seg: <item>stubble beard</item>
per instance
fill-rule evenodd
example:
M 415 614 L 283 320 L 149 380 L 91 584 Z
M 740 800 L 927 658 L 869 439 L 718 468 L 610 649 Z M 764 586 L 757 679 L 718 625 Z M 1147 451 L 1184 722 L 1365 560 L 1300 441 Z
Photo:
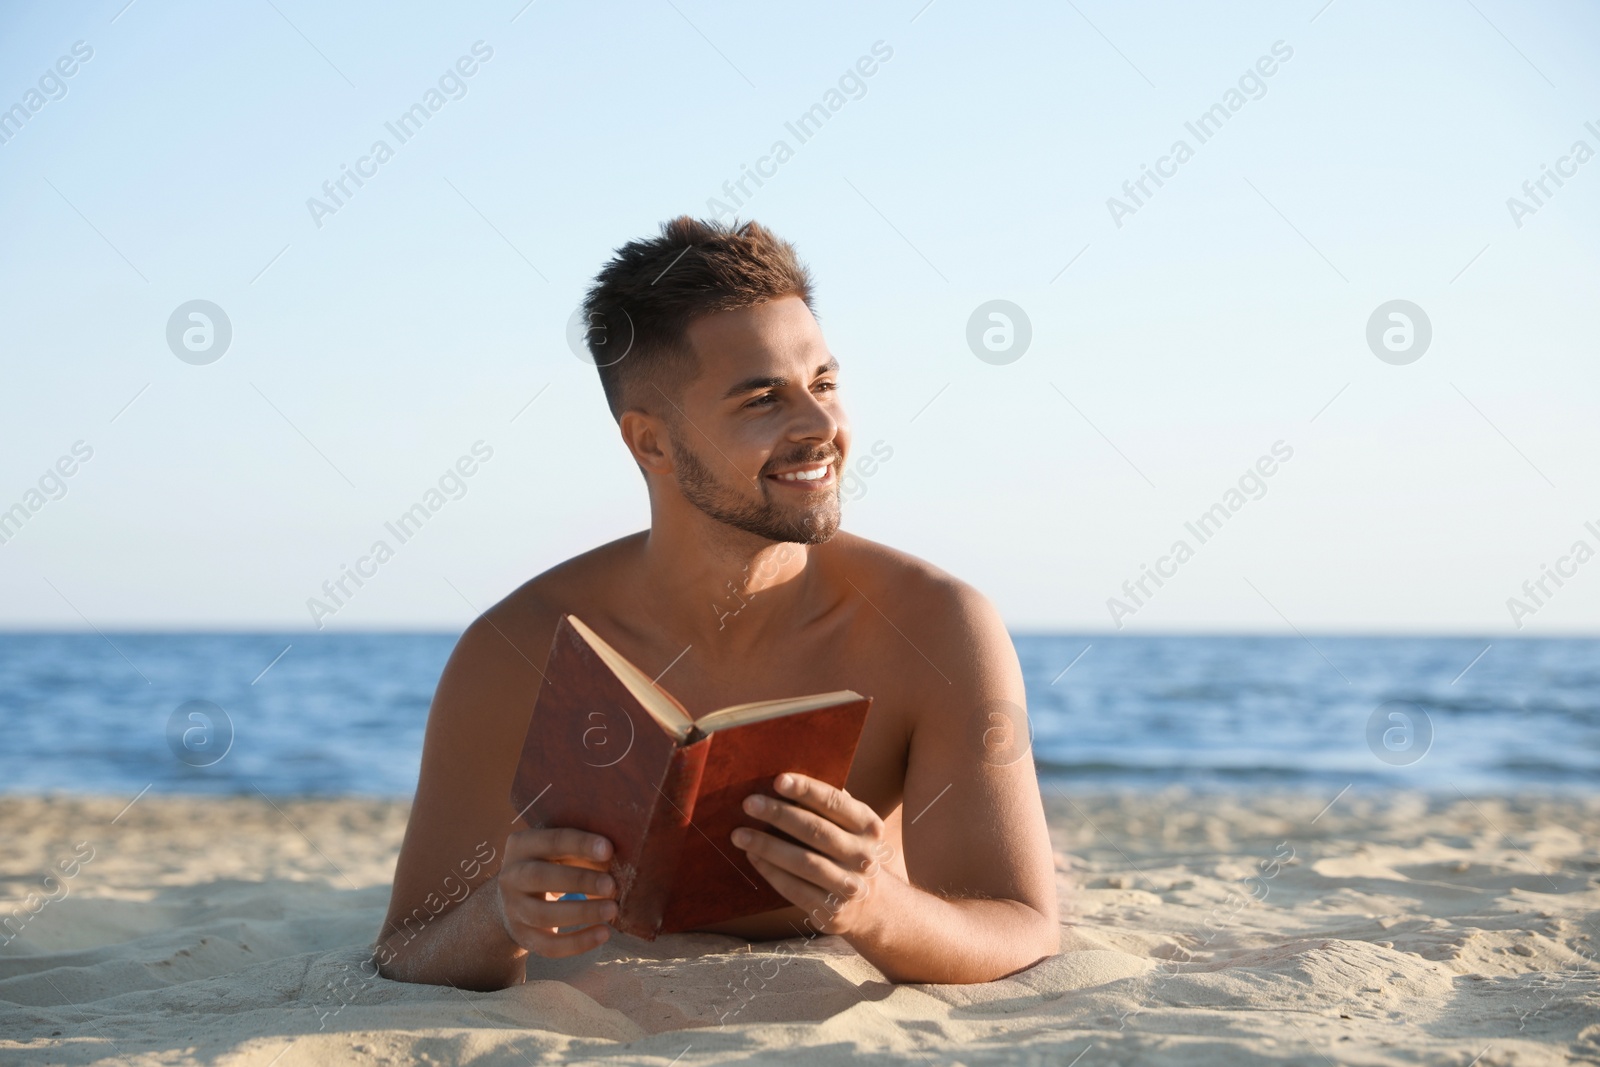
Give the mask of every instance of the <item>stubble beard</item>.
M 841 514 L 838 484 L 810 507 L 785 507 L 771 500 L 764 481 L 758 485 L 764 502 L 753 502 L 719 480 L 694 452 L 683 445 L 674 435 L 668 439 L 674 456 L 678 488 L 687 501 L 717 522 L 777 543 L 820 544 L 829 540 L 838 532 Z M 781 466 L 835 458 L 838 454 L 812 450 L 817 454 L 786 457 Z

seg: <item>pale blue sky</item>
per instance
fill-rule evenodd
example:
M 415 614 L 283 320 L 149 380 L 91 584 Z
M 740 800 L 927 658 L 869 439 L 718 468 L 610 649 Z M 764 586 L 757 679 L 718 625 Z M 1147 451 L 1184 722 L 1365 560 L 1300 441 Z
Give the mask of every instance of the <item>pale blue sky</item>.
M 1451 0 L 1418 3 L 1036 4 L 719 5 L 690 0 L 612 4 L 323 5 L 287 0 L 10 5 L 0 19 L 0 108 L 19 103 L 79 40 L 94 53 L 0 148 L 1 510 L 12 507 L 80 439 L 94 454 L 0 548 L 0 627 L 311 627 L 306 600 L 360 556 L 478 440 L 494 454 L 331 620 L 329 628 L 456 627 L 535 572 L 648 522 L 642 483 L 616 438 L 593 371 L 566 348 L 565 325 L 588 279 L 616 246 L 706 202 L 783 138 L 795 151 L 743 210 L 795 241 L 817 275 L 824 332 L 840 359 L 859 451 L 893 450 L 846 511 L 846 527 L 928 558 L 988 592 L 1015 629 L 1111 629 L 1107 600 L 1185 537 L 1197 551 L 1124 622 L 1127 630 L 1559 632 L 1600 626 L 1600 559 L 1586 563 L 1515 629 L 1505 602 L 1581 538 L 1600 549 L 1599 367 L 1600 159 L 1583 164 L 1518 227 L 1506 201 L 1581 140 L 1600 150 L 1599 13 L 1589 4 Z M 1373 309 L 1394 298 L 1416 302 L 1432 320 L 1432 346 L 1409 366 L 1380 362 L 1364 338 Z M 234 332 L 224 357 L 203 367 L 178 360 L 165 341 L 168 316 L 195 298 L 222 306 Z M 991 299 L 1014 301 L 1031 319 L 1032 346 L 1007 366 L 981 362 L 966 345 L 968 316 Z M 1206 545 L 1184 530 L 1280 440 L 1294 454 Z M 405 145 L 384 129 L 481 41 L 493 54 Z M 785 130 L 878 43 L 893 54 L 806 144 Z M 1293 53 L 1204 145 L 1185 130 L 1279 42 Z M 396 151 L 320 228 L 305 203 L 383 137 Z M 1194 154 L 1119 228 L 1106 203 L 1182 138 Z

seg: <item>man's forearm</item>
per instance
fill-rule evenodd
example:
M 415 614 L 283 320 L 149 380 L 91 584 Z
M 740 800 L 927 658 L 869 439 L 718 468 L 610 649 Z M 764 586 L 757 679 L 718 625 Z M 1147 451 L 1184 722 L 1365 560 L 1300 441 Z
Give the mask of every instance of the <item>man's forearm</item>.
M 921 982 L 947 984 L 987 982 L 1014 973 L 1055 953 L 1059 947 L 1059 928 L 1051 918 L 1019 901 L 978 899 L 949 900 L 895 879 L 881 879 L 870 890 L 888 895 L 873 910 L 880 918 L 857 933 L 844 935 L 856 950 L 894 982 Z
M 455 986 L 480 992 L 499 989 L 523 982 L 526 951 L 516 944 L 506 932 L 499 908 L 499 885 L 494 878 L 478 886 L 460 905 L 415 931 L 402 928 L 383 941 L 375 949 L 381 975 L 398 981 Z

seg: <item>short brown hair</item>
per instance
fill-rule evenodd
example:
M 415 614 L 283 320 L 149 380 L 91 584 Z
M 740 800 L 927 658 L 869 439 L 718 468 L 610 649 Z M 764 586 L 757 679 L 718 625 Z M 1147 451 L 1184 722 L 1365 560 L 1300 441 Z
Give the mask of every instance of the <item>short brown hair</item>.
M 662 224 L 660 236 L 628 242 L 598 273 L 582 305 L 588 328 L 586 344 L 596 363 L 607 401 L 615 419 L 629 407 L 626 395 L 632 386 L 669 383 L 676 389 L 693 376 L 693 355 L 685 333 L 691 321 L 702 315 L 754 306 L 787 296 L 799 296 L 813 312 L 810 274 L 791 245 L 754 221 L 728 224 L 684 216 Z M 617 355 L 619 331 L 627 331 L 625 355 Z

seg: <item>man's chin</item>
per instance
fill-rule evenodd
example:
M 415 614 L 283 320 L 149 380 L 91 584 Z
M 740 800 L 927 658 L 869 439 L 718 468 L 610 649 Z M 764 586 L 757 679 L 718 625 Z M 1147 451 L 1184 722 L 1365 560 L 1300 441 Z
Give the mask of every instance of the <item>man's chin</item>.
M 840 514 L 836 511 L 820 513 L 813 512 L 792 519 L 780 516 L 767 516 L 760 520 L 728 522 L 727 518 L 722 519 L 725 523 L 778 544 L 787 543 L 791 544 L 814 545 L 825 543 L 836 535 L 840 527 Z
M 795 527 L 795 536 L 787 539 L 793 543 L 812 545 L 825 543 L 836 535 L 840 527 L 841 515 L 837 509 L 830 509 L 825 511 L 808 513 Z
M 828 528 L 786 538 L 784 543 L 791 543 L 807 545 L 820 545 L 829 541 L 839 532 L 836 524 Z
M 765 526 L 757 528 L 746 526 L 735 526 L 747 532 L 755 534 L 774 544 L 820 545 L 829 541 L 837 534 L 839 527 L 836 522 L 825 526 L 811 527 L 779 527 Z

